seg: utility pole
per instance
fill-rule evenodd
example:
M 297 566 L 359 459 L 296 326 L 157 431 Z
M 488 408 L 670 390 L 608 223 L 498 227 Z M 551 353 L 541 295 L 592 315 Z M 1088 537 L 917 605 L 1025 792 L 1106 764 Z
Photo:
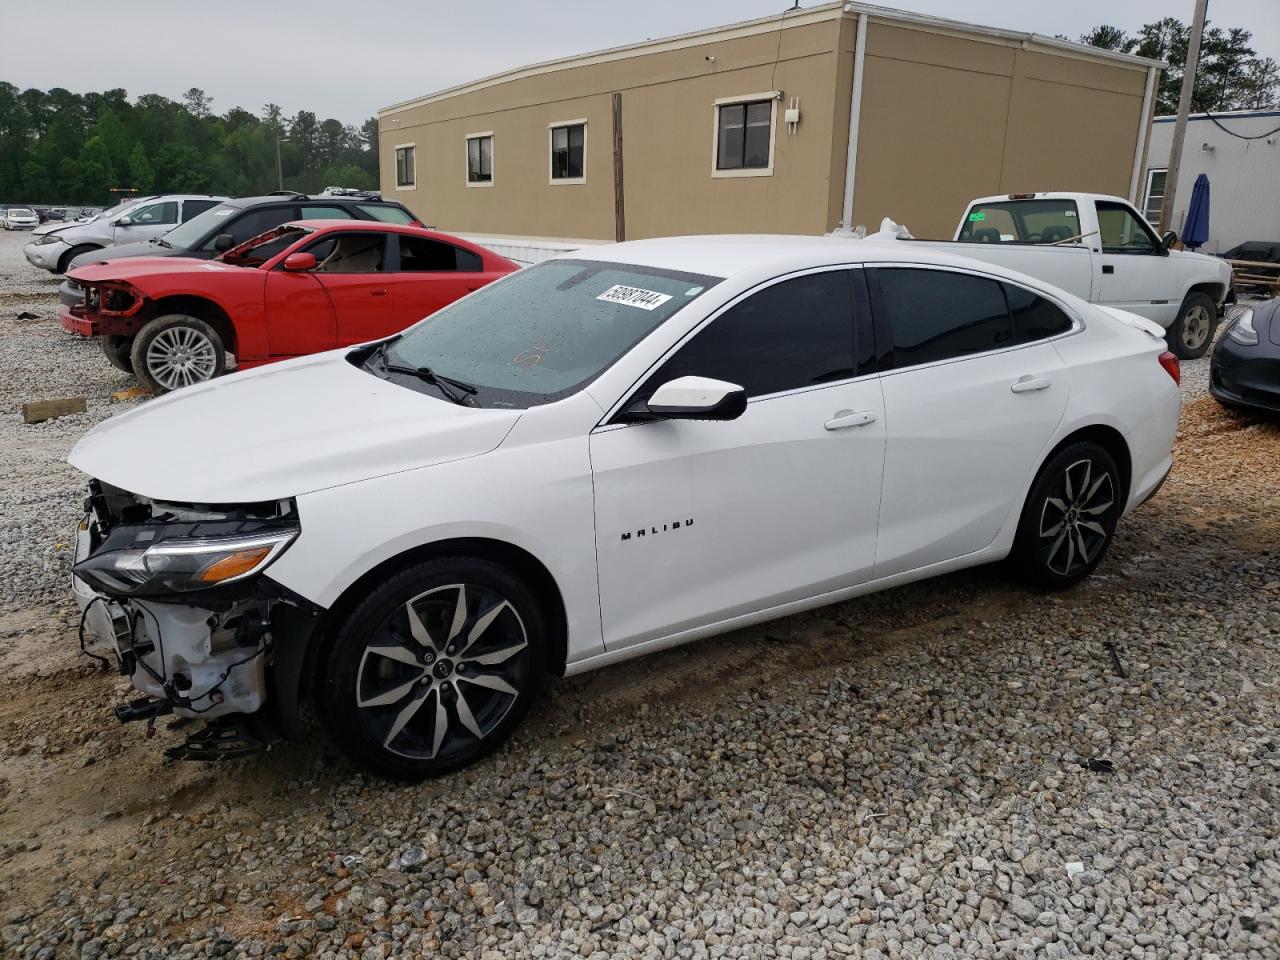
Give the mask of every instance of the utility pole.
M 278 181 L 278 189 L 283 191 L 283 182 L 280 144 L 286 142 L 290 142 L 289 138 L 276 138 L 276 150 Z
M 1190 34 L 1186 62 L 1172 144 L 1160 220 L 1160 230 L 1162 234 L 1171 228 L 1187 123 L 1198 65 L 1202 36 L 1207 15 L 1208 0 L 1197 0 Z

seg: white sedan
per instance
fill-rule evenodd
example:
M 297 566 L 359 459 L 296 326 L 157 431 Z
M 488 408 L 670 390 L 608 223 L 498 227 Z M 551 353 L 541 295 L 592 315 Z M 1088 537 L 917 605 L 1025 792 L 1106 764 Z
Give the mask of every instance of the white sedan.
M 1154 322 L 1090 304 L 1025 276 L 929 249 L 869 241 L 775 237 L 678 238 L 596 247 L 545 262 L 485 287 L 390 340 L 267 366 L 151 401 L 90 431 L 69 458 L 93 480 L 73 578 L 93 654 L 115 658 L 144 696 L 118 711 L 125 720 L 170 712 L 210 720 L 209 728 L 171 749 L 174 756 L 213 757 L 255 751 L 280 736 L 298 736 L 298 703 L 309 698 L 329 735 L 357 764 L 404 779 L 436 774 L 470 763 L 498 746 L 528 709 L 544 670 L 566 675 L 892 586 L 1012 556 L 1016 570 L 1039 587 L 1071 587 L 1101 562 L 1119 519 L 1152 496 L 1168 472 L 1179 413 L 1178 366 Z

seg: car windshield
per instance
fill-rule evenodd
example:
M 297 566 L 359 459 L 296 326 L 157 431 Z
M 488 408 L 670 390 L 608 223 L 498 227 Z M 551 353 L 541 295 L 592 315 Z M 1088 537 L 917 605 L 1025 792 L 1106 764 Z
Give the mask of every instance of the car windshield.
M 514 273 L 433 314 L 391 343 L 385 352 L 369 357 L 367 369 L 385 376 L 387 363 L 402 367 L 429 368 L 435 374 L 464 382 L 476 388 L 474 402 L 481 406 L 525 408 L 564 397 L 582 388 L 682 307 L 719 282 L 722 278 L 615 263 L 557 258 Z
M 238 211 L 237 207 L 225 204 L 220 204 L 194 217 L 164 234 L 163 239 L 170 246 L 181 249 L 191 249 L 219 224 Z
M 34 212 L 32 210 L 24 208 L 10 208 L 9 213 L 16 216 L 30 217 L 35 216 Z

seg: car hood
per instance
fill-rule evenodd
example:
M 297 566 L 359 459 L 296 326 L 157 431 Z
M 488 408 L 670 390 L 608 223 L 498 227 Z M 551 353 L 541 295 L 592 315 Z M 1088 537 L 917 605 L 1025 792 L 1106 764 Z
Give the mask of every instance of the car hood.
M 467 408 L 382 380 L 348 363 L 345 351 L 331 351 L 217 379 L 151 400 L 92 429 L 73 447 L 68 462 L 90 476 L 144 497 L 184 503 L 222 504 L 268 501 L 479 455 L 497 448 L 519 418 L 522 411 Z
M 110 259 L 103 263 L 90 259 L 82 265 L 68 271 L 68 276 L 79 283 L 96 283 L 106 280 L 143 280 L 149 277 L 159 275 L 171 276 L 176 272 L 195 271 L 202 273 L 234 272 L 239 273 L 254 269 L 194 258 L 145 256 L 132 258 L 128 263 L 117 263 Z
M 34 236 L 40 236 L 52 233 L 57 234 L 77 226 L 85 226 L 75 222 L 54 222 L 36 227 L 31 234 Z
M 92 251 L 79 255 L 70 262 L 69 269 L 74 269 L 91 264 L 106 262 L 122 259 L 142 257 L 165 258 L 185 255 L 188 251 L 146 241 L 111 246 L 107 248 Z

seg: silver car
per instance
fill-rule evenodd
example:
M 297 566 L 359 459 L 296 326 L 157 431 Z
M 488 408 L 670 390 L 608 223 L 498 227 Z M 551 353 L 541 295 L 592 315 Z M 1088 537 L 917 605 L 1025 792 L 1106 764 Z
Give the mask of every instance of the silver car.
M 5 230 L 20 230 L 33 229 L 39 225 L 39 217 L 31 208 L 17 207 L 8 207 L 0 217 L 0 222 Z
M 116 245 L 158 238 L 176 226 L 219 204 L 226 198 L 203 195 L 165 195 L 141 200 L 109 210 L 88 221 L 41 228 L 24 247 L 24 253 L 29 263 L 55 273 L 64 273 L 72 259 L 82 254 Z

